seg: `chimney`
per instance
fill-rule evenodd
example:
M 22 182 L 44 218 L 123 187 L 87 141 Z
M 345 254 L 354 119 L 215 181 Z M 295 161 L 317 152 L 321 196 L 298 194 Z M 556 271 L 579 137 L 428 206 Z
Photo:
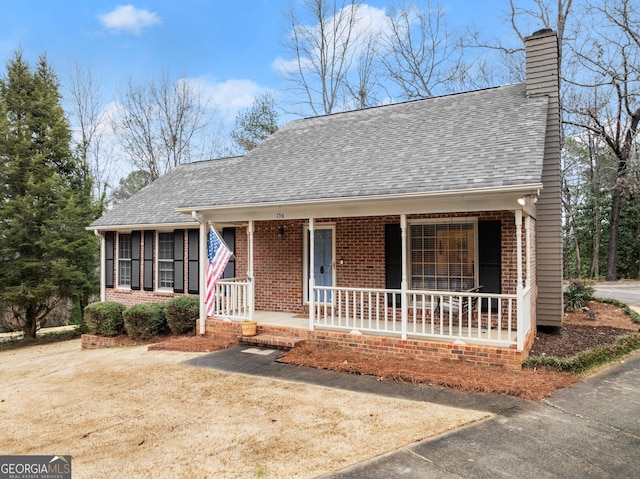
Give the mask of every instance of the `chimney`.
M 526 61 L 526 94 L 528 98 L 548 97 L 547 129 L 546 134 L 542 178 L 543 188 L 537 202 L 536 231 L 536 265 L 538 293 L 537 304 L 537 325 L 560 327 L 563 319 L 562 268 L 562 251 L 561 166 L 560 158 L 561 142 L 559 92 L 559 47 L 556 33 L 548 28 L 536 32 L 525 39 Z

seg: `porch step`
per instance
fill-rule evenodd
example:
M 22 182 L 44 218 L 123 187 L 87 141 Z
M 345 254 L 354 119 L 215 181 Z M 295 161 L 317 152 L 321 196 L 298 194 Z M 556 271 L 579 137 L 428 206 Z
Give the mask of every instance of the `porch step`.
M 292 337 L 267 334 L 260 334 L 253 336 L 239 336 L 238 339 L 240 343 L 260 345 L 261 346 L 266 346 L 279 349 L 285 349 L 289 350 L 304 343 L 305 339 Z

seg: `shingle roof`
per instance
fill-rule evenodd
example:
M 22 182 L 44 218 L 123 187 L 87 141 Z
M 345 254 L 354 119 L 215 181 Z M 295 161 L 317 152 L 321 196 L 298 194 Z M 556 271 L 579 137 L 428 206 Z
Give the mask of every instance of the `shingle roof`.
M 526 99 L 524 83 L 478 91 L 292 121 L 244 157 L 181 165 L 96 221 L 92 226 L 127 224 L 152 224 L 185 221 L 189 218 L 175 212 L 175 208 L 235 205 L 252 205 L 413 193 L 429 193 L 494 187 L 535 185 L 541 183 L 547 107 L 547 98 Z

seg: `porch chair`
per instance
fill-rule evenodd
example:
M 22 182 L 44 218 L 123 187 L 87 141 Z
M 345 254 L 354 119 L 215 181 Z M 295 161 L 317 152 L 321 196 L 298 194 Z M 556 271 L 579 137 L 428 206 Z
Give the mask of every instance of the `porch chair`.
M 464 293 L 478 293 L 484 286 L 480 285 L 466 290 L 456 291 L 456 292 L 463 296 L 462 301 L 462 310 L 460 313 L 460 304 L 456 297 L 439 296 L 436 309 L 438 312 L 442 311 L 443 316 L 449 316 L 450 311 L 453 318 L 466 317 L 466 316 L 470 306 L 473 313 L 476 308 L 478 297 L 474 296 L 470 298 L 464 297 Z

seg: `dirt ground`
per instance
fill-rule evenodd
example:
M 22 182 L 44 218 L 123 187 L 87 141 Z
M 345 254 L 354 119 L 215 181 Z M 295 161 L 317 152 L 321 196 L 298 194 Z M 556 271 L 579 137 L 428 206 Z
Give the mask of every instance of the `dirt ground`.
M 540 370 L 523 369 L 517 372 L 459 362 L 409 362 L 392 358 L 376 358 L 337 348 L 315 348 L 304 345 L 293 350 L 280 360 L 293 364 L 375 376 L 381 380 L 390 380 L 445 387 L 464 392 L 495 394 L 518 397 L 530 400 L 538 400 L 553 395 L 555 390 L 570 386 L 583 378 L 571 374 Z M 640 329 L 640 325 L 632 321 L 622 308 L 611 304 L 590 301 L 587 311 L 565 313 L 563 328 L 558 331 L 539 331 L 531 353 L 538 356 L 543 355 L 562 357 L 569 357 L 592 348 L 614 343 L 621 336 Z M 171 340 L 153 347 L 163 349 L 210 351 L 227 347 L 217 343 L 215 338 L 190 337 Z
M 178 477 L 273 478 L 309 478 L 328 473 L 473 421 L 488 417 L 487 413 L 403 400 L 197 368 L 179 364 L 198 353 L 162 351 L 148 351 L 146 346 L 96 350 L 80 350 L 80 340 L 67 341 L 0 351 L 0 416 L 2 420 L 0 450 L 4 454 L 72 454 L 74 478 L 174 478 Z

